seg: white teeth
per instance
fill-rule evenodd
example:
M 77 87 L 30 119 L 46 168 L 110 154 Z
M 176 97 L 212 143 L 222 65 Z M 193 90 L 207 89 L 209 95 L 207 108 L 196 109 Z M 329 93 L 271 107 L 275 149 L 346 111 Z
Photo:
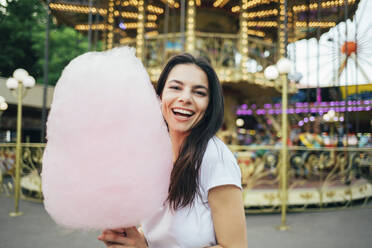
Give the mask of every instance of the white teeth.
M 173 109 L 173 111 L 179 113 L 183 114 L 192 115 L 193 113 L 194 112 L 182 109 Z

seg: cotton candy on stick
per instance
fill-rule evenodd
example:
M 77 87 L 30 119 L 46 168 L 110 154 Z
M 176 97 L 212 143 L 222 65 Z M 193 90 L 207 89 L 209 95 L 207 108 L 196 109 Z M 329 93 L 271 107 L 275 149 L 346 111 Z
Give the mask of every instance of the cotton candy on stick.
M 66 227 L 84 229 L 96 229 L 134 226 L 157 211 L 166 200 L 172 164 L 171 145 L 168 132 L 160 110 L 159 101 L 151 84 L 147 73 L 140 60 L 135 57 L 133 49 L 125 47 L 105 52 L 93 52 L 84 54 L 72 60 L 64 70 L 55 88 L 54 97 L 47 123 L 47 144 L 43 158 L 42 178 L 45 208 L 56 222 Z

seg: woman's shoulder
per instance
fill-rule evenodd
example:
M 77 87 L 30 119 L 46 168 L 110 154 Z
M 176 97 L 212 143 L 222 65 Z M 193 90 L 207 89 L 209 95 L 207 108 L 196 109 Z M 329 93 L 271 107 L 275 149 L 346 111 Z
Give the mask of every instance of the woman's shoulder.
M 231 185 L 235 185 L 241 189 L 241 174 L 240 169 L 237 163 L 236 159 L 233 154 L 225 144 L 217 137 L 214 137 L 209 140 L 203 159 L 201 167 L 201 172 L 200 177 L 201 187 L 204 193 L 205 193 L 204 198 L 206 199 L 208 190 L 212 188 L 217 186 L 230 184 Z
M 217 137 L 215 136 L 209 140 L 204 156 L 203 161 L 204 159 L 209 160 L 222 160 L 226 159 L 234 161 L 236 160 L 233 154 L 224 142 Z

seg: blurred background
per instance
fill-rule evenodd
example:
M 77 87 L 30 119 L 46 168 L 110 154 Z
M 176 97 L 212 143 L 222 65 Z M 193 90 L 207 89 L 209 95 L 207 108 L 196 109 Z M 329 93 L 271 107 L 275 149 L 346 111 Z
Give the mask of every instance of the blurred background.
M 42 156 L 45 145 L 45 124 L 52 99 L 54 88 L 63 69 L 74 57 L 89 51 L 102 51 L 121 46 L 136 47 L 136 54 L 143 62 L 154 85 L 168 57 L 183 52 L 207 58 L 215 69 L 221 82 L 225 99 L 225 116 L 224 123 L 218 135 L 235 154 L 242 171 L 244 202 L 247 214 L 268 213 L 281 213 L 280 228 L 286 229 L 286 213 L 351 208 L 370 207 L 372 170 L 372 28 L 372 1 L 360 0 L 146 0 L 0 0 L 0 174 L 1 195 L 15 198 L 14 214 L 20 213 L 18 199 L 42 202 L 41 180 Z

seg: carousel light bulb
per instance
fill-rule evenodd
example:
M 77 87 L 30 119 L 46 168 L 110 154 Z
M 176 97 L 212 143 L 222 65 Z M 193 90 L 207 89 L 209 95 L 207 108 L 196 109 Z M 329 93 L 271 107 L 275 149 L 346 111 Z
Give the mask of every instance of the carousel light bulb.
M 24 79 L 23 83 L 25 87 L 30 88 L 34 87 L 35 83 L 35 81 L 34 77 L 30 76 L 28 76 Z
M 11 89 L 12 90 L 17 88 L 18 86 L 18 80 L 14 78 L 9 78 L 8 80 L 7 78 L 6 84 L 7 88 Z
M 244 120 L 240 118 L 239 117 L 236 121 L 236 125 L 239 127 L 242 127 L 244 124 Z
M 288 59 L 286 58 L 283 58 L 279 59 L 279 60 L 276 65 L 279 72 L 279 73 L 283 74 L 284 73 L 288 74 L 291 70 L 292 66 L 292 62 Z
M 17 80 L 22 82 L 28 75 L 28 73 L 25 69 L 19 68 L 20 69 L 16 69 L 13 74 L 13 77 Z
M 277 67 L 273 65 L 268 66 L 264 71 L 264 75 L 266 79 L 267 78 L 269 80 L 274 80 L 278 78 L 279 74 Z
M 336 116 L 335 115 L 335 113 L 336 115 L 335 110 L 331 109 L 332 110 L 329 110 L 327 114 L 328 114 L 328 115 L 331 119 Z
M 4 101 L 5 102 L 0 103 L 0 110 L 3 111 L 4 111 L 8 108 L 8 104 Z
M 327 114 L 326 113 L 323 117 L 324 121 L 329 121 L 330 119 L 329 115 Z

